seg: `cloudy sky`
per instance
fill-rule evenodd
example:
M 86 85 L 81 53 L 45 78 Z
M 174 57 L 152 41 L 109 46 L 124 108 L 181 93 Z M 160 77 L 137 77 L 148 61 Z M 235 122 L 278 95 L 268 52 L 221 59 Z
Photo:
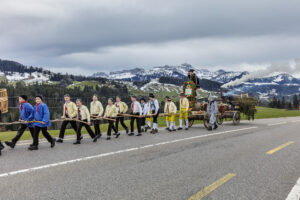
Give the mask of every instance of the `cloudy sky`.
M 249 1 L 233 0 L 89 0 L 0 0 L 0 58 L 14 60 L 27 65 L 42 67 L 55 71 L 89 75 L 100 70 L 105 72 L 136 67 L 148 68 L 163 65 L 179 65 L 183 63 L 189 63 L 194 66 L 213 69 L 252 70 L 261 68 L 275 62 L 286 62 L 300 57 L 300 1 L 294 0 L 253 0 Z

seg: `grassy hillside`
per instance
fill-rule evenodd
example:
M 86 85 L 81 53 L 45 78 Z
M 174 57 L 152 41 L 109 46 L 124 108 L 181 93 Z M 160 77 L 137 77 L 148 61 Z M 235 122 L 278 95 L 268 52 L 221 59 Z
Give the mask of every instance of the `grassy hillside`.
M 300 116 L 300 111 L 294 110 L 276 109 L 272 108 L 258 107 L 258 112 L 255 117 L 256 119 L 269 118 L 289 117 L 293 117 Z M 15 131 L 13 132 L 9 131 L 11 132 L 0 132 L 0 139 L 3 141 L 12 139 L 12 137 L 14 137 L 16 133 Z M 159 127 L 165 127 L 165 118 L 160 116 L 159 121 Z M 107 124 L 103 124 L 102 126 L 101 124 L 101 129 L 102 133 L 106 134 L 107 126 Z M 55 136 L 56 137 L 58 136 L 59 132 L 58 130 L 50 130 L 51 135 Z M 31 137 L 28 131 L 25 133 L 21 139 L 30 139 Z M 73 130 L 70 129 L 66 131 L 66 135 L 68 135 L 75 134 Z M 129 120 L 128 120 L 124 123 L 126 123 L 129 128 Z M 85 131 L 84 127 L 82 133 L 86 133 L 86 129 Z M 199 121 L 198 122 L 194 124 L 198 124 L 203 123 Z M 246 120 L 246 116 L 242 116 L 244 120 L 245 118 Z M 178 126 L 178 119 L 176 119 L 176 122 Z M 122 130 L 124 129 L 119 129 Z

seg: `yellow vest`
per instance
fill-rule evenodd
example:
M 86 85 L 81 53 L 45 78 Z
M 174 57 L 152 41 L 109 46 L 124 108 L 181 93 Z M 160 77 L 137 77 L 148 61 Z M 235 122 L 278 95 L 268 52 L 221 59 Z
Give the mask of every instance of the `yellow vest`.
M 118 103 L 119 107 L 119 113 L 123 114 L 127 112 L 128 110 L 128 105 L 125 103 L 121 101 Z M 115 103 L 115 106 L 117 106 L 117 103 Z
M 78 116 L 81 117 L 81 120 L 87 120 L 89 123 L 91 121 L 90 116 L 90 114 L 88 108 L 86 106 L 82 105 L 79 109 L 80 109 L 80 116 L 79 114 L 79 110 L 78 112 Z
M 107 105 L 105 111 L 104 117 L 116 117 L 118 114 L 117 109 L 115 105 Z
M 177 108 L 175 104 L 173 103 L 175 102 L 169 102 L 171 103 L 167 102 L 165 104 L 164 112 L 168 114 L 172 114 L 170 113 L 176 114 L 177 110 Z
M 186 98 L 182 98 L 184 99 L 180 99 L 180 112 L 183 108 L 185 111 L 188 111 L 189 107 L 189 100 Z
M 103 108 L 102 103 L 99 101 L 95 101 L 97 102 L 92 101 L 90 105 L 90 111 L 91 115 L 93 115 L 102 116 L 103 114 L 104 109 Z
M 77 107 L 75 103 L 71 102 L 67 104 L 65 103 L 63 107 L 63 117 L 66 117 L 65 107 L 67 107 L 68 116 L 71 118 L 73 118 L 77 117 Z

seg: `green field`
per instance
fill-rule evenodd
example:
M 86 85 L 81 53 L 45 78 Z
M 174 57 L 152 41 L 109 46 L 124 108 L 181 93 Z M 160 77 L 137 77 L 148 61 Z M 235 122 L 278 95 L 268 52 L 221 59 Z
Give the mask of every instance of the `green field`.
M 257 113 L 255 117 L 257 119 L 270 118 L 289 117 L 293 117 L 300 116 L 300 111 L 296 110 L 277 109 L 271 108 L 261 107 L 257 107 L 258 112 Z M 9 132 L 0 132 L 0 139 L 3 141 L 9 140 L 16 135 L 16 131 L 11 131 Z M 158 121 L 159 121 L 159 127 L 165 127 L 165 119 L 164 117 L 160 117 Z M 32 138 L 27 130 L 24 135 L 23 135 L 21 139 L 23 140 Z M 104 135 L 105 135 L 107 128 L 107 124 L 102 124 L 101 126 L 101 130 Z M 59 133 L 59 130 L 50 130 L 51 135 L 57 137 Z M 65 131 L 67 136 L 68 135 L 75 134 L 73 130 L 69 129 Z M 128 127 L 129 127 L 129 119 L 125 122 Z M 85 135 L 86 131 L 83 127 L 82 133 Z M 177 126 L 178 124 L 178 117 L 176 120 Z M 242 116 L 243 119 L 246 119 L 246 116 Z M 198 122 L 194 124 L 198 124 L 201 123 L 199 120 Z M 120 128 L 120 130 L 124 130 L 122 129 Z

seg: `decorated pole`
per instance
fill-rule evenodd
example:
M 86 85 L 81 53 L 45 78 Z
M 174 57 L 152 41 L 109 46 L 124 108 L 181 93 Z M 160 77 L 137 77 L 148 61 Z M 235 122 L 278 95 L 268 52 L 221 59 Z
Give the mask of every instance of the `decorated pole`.
M 190 107 L 191 108 L 193 108 L 195 106 L 196 100 L 196 95 L 197 97 L 196 91 L 197 87 L 196 89 L 196 84 L 192 81 L 188 81 L 184 83 L 183 88 L 183 93 L 185 94 L 189 101 Z

